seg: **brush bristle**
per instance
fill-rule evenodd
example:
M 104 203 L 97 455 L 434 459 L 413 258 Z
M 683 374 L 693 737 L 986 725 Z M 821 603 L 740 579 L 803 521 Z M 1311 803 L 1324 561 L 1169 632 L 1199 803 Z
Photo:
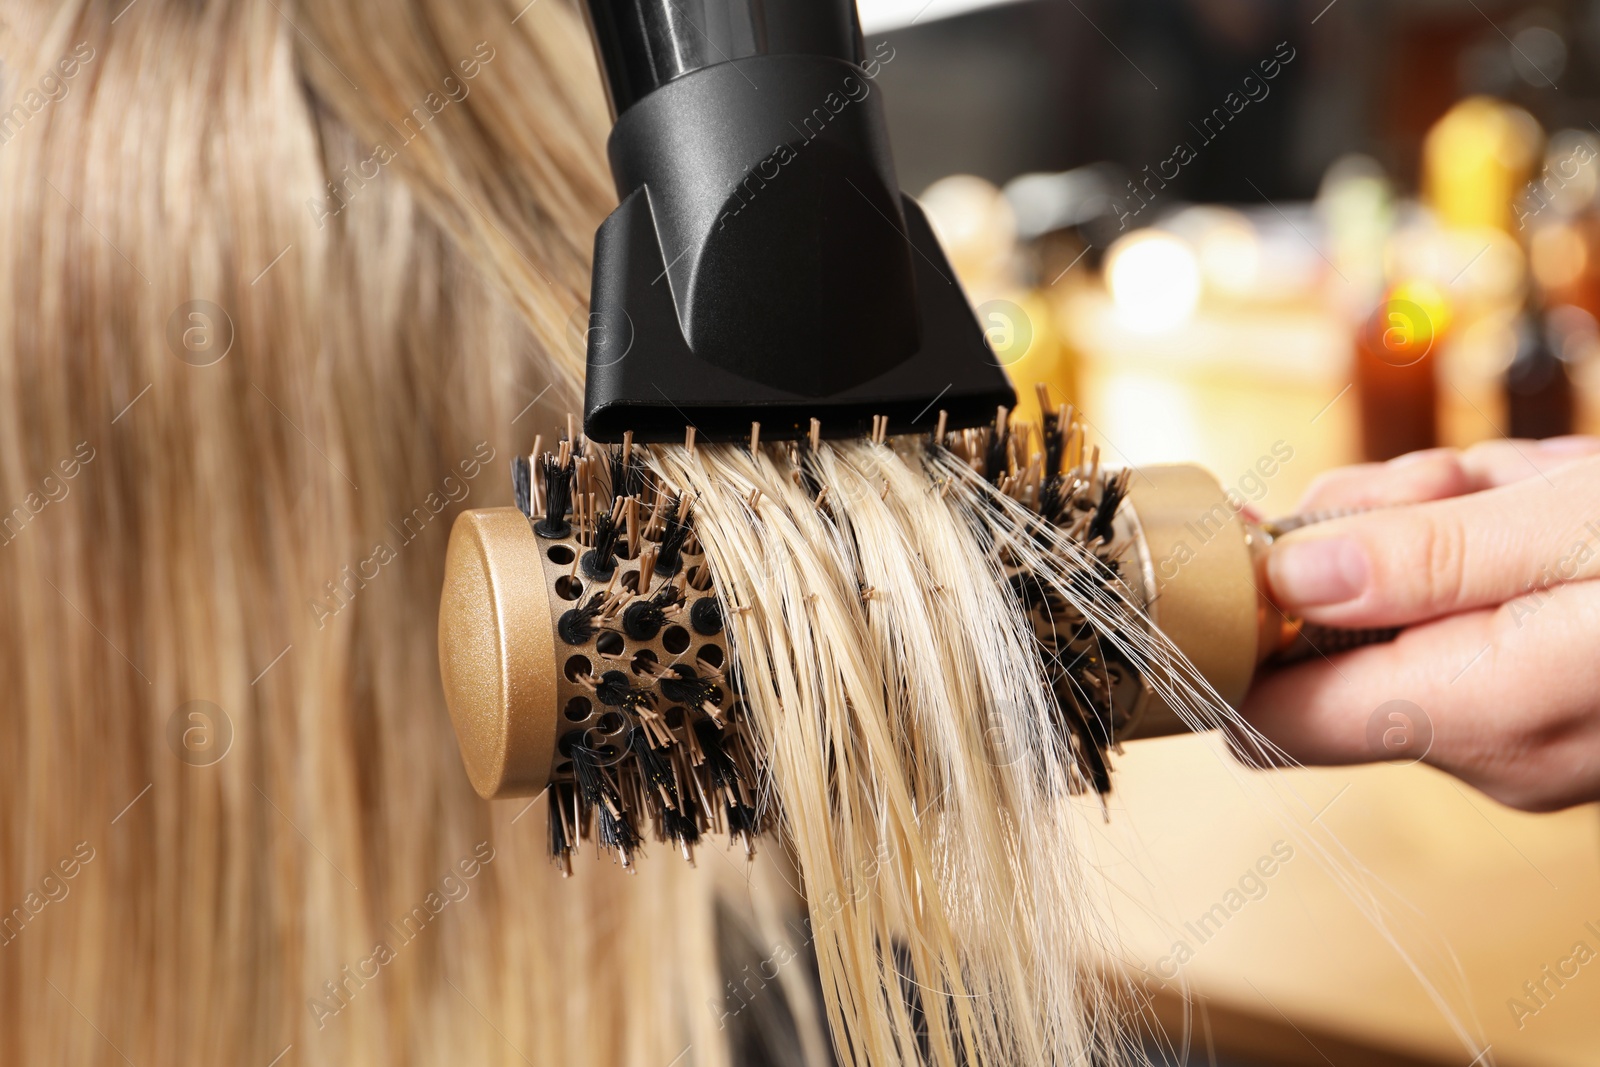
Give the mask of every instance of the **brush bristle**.
M 547 566 L 552 596 L 574 601 L 557 619 L 561 733 L 551 775 L 549 830 L 552 856 L 565 871 L 582 842 L 592 841 L 630 867 L 648 835 L 673 845 L 692 863 L 696 846 L 710 832 L 724 832 L 750 849 L 769 821 L 748 784 L 758 781 L 763 769 L 747 737 L 735 681 L 721 673 L 727 658 L 721 610 L 705 579 L 689 584 L 703 558 L 693 531 L 693 501 L 661 486 L 631 444 L 601 450 L 581 438 L 562 440 L 559 450 L 512 469 L 514 480 L 529 472 L 528 508 Z M 541 477 L 543 509 L 530 488 L 533 471 Z
M 561 441 L 560 452 L 512 465 L 518 504 L 564 569 L 546 568 L 557 594 L 575 602 L 556 622 L 565 657 L 563 731 L 551 777 L 549 821 L 551 854 L 565 871 L 582 841 L 591 840 L 629 867 L 643 847 L 643 828 L 690 859 L 706 833 L 724 832 L 750 850 L 774 819 L 757 789 L 766 763 L 750 732 L 721 603 L 711 589 L 700 543 L 693 533 L 693 501 L 659 482 L 630 444 L 601 451 L 582 439 Z M 946 451 L 984 476 L 998 492 L 1034 510 L 1039 527 L 1023 533 L 1043 545 L 1054 528 L 1086 550 L 1093 563 L 1073 569 L 1070 595 L 1096 597 L 1120 583 L 1120 515 L 1129 473 L 1106 473 L 1085 445 L 1082 422 L 1064 405 L 1035 427 L 1002 410 L 992 425 L 924 438 L 927 448 Z M 1100 633 L 1040 576 L 1031 572 L 1001 543 L 990 548 L 1036 638 L 1040 663 L 1055 695 L 1055 732 L 1076 763 L 1075 787 L 1106 794 L 1112 784 L 1107 756 L 1119 724 L 1119 698 L 1139 679 L 1118 651 L 1120 635 Z M 798 481 L 829 508 L 816 465 L 817 442 L 789 444 Z M 543 506 L 536 516 L 531 476 L 540 474 Z
M 999 492 L 1034 511 L 1044 523 L 1067 535 L 1088 553 L 1090 564 L 1071 567 L 1069 583 L 1080 602 L 1110 595 L 1115 598 L 1123 581 L 1120 559 L 1128 547 L 1116 528 L 1130 479 L 1130 471 L 1107 472 L 1100 467 L 1098 450 L 1087 449 L 1083 421 L 1066 405 L 1052 411 L 1047 391 L 1041 389 L 1040 449 L 1033 449 L 1034 426 L 1001 416 L 992 427 L 950 435 L 940 444 L 987 479 Z M 1103 795 L 1112 789 L 1108 755 L 1139 680 L 1136 669 L 1121 656 L 1119 635 L 1102 633 L 1001 544 L 994 550 L 1020 607 L 1033 627 L 1041 663 L 1052 687 L 1058 729 L 1076 759 L 1076 787 Z

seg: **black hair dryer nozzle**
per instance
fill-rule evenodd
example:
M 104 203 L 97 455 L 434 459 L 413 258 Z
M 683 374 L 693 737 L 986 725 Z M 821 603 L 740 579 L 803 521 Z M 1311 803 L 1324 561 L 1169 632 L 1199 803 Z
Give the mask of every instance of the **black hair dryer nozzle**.
M 607 151 L 621 202 L 595 236 L 584 428 L 595 440 L 615 440 L 630 429 L 638 440 L 680 440 L 689 425 L 704 439 L 740 439 L 760 420 L 763 438 L 802 437 L 816 417 L 829 437 L 864 433 L 875 416 L 887 416 L 892 433 L 931 429 L 943 409 L 951 429 L 983 423 L 1015 398 L 919 206 L 899 192 L 875 77 L 890 49 L 865 58 L 852 0 L 588 0 L 590 19 L 616 118 Z

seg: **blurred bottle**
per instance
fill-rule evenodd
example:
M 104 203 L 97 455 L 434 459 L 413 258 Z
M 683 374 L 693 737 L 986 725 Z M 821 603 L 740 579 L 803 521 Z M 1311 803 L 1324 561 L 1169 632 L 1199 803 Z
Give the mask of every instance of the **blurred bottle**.
M 1574 433 L 1576 410 L 1575 391 L 1568 364 L 1593 350 L 1586 342 L 1593 337 L 1594 317 L 1584 310 L 1570 305 L 1554 308 L 1546 315 L 1532 299 L 1515 326 L 1516 350 L 1504 376 L 1510 437 L 1538 439 Z
M 1571 305 L 1553 305 L 1545 316 L 1547 342 L 1563 366 L 1574 393 L 1574 429 L 1580 433 L 1600 434 L 1600 321 L 1587 310 Z
M 1530 281 L 1526 305 L 1515 327 L 1515 351 L 1503 377 L 1509 435 L 1516 437 L 1541 438 L 1571 433 L 1575 429 L 1579 405 L 1578 384 L 1589 380 L 1583 362 L 1593 357 L 1594 317 L 1600 310 L 1600 213 L 1595 208 L 1600 189 L 1600 141 L 1589 131 L 1561 130 L 1551 136 L 1539 173 L 1520 190 L 1512 206 L 1517 225 L 1527 247 Z
M 1539 158 L 1543 135 L 1537 121 L 1526 111 L 1492 98 L 1471 97 L 1453 106 L 1426 134 L 1423 152 L 1423 195 L 1443 227 L 1458 229 L 1491 228 L 1512 232 L 1517 228 L 1513 204 L 1526 185 Z
M 1407 227 L 1390 259 L 1399 272 L 1389 276 L 1400 284 L 1390 291 L 1362 339 L 1357 380 L 1384 383 L 1363 420 L 1369 458 L 1379 459 L 1449 440 L 1464 444 L 1499 432 L 1502 427 L 1492 412 L 1503 395 L 1502 367 L 1481 365 L 1471 346 L 1441 344 L 1453 323 L 1466 335 L 1476 324 L 1513 317 L 1524 299 L 1517 202 L 1539 162 L 1544 133 L 1530 113 L 1501 101 L 1478 95 L 1455 104 L 1430 130 L 1424 139 L 1422 189 L 1432 223 Z M 1401 320 L 1414 320 L 1408 340 Z M 1434 410 L 1423 414 L 1424 396 Z
M 1318 191 L 1316 210 L 1326 230 L 1329 255 L 1341 285 L 1329 285 L 1329 298 L 1352 318 L 1359 318 L 1370 310 L 1382 295 L 1385 282 L 1384 248 L 1397 223 L 1393 188 L 1382 166 L 1369 156 L 1354 154 L 1341 157 L 1326 171 Z
M 1355 384 L 1359 399 L 1362 452 L 1368 461 L 1380 461 L 1433 446 L 1438 442 L 1437 415 L 1438 392 L 1435 367 L 1437 347 L 1450 322 L 1450 307 L 1439 288 L 1428 282 L 1415 282 L 1393 287 L 1378 308 L 1361 327 L 1356 337 Z
M 1522 188 L 1512 206 L 1520 236 L 1527 244 L 1530 272 L 1547 305 L 1570 304 L 1582 307 L 1592 314 L 1600 314 L 1600 213 L 1596 209 L 1600 191 L 1600 141 L 1592 132 L 1568 129 L 1552 134 L 1540 172 Z

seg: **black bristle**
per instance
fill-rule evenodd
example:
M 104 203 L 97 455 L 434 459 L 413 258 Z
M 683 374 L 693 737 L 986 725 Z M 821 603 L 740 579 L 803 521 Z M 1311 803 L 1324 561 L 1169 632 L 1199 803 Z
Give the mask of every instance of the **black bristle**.
M 613 496 L 622 498 L 637 497 L 642 494 L 644 485 L 644 472 L 636 457 L 632 455 L 621 444 L 611 447 L 608 456 L 608 465 Z
M 616 568 L 616 551 L 621 525 L 610 513 L 602 513 L 595 519 L 593 547 L 582 555 L 581 566 L 585 574 L 589 577 L 604 581 L 610 579 Z
M 669 505 L 664 518 L 664 528 L 655 565 L 656 573 L 668 578 L 677 573 L 681 565 L 681 551 L 691 532 L 690 519 L 681 517 L 687 510 L 681 497 L 675 496 Z
M 553 454 L 546 453 L 541 462 L 541 474 L 544 486 L 544 515 L 534 526 L 535 532 L 543 537 L 552 539 L 566 537 L 570 532 L 571 527 L 566 517 L 570 511 L 572 485 L 574 473 L 572 462 L 562 465 Z
M 690 610 L 689 616 L 691 625 L 696 632 L 703 636 L 712 636 L 722 632 L 724 625 L 722 611 L 718 600 L 714 597 L 704 597 L 697 601 Z
M 761 831 L 759 815 L 754 807 L 741 803 L 729 803 L 726 809 L 729 831 L 731 836 L 739 836 L 756 837 Z
M 636 727 L 630 730 L 628 741 L 629 747 L 636 759 L 640 775 L 647 787 L 653 802 L 663 804 L 666 810 L 674 810 L 680 807 L 677 785 L 671 762 L 663 752 L 652 745 L 648 733 L 644 730 Z
M 598 837 L 600 846 L 617 850 L 626 866 L 640 843 L 639 836 L 622 804 L 620 795 L 610 777 L 601 765 L 599 754 L 581 744 L 573 747 L 571 754 L 575 775 L 584 805 L 594 812 L 598 825 Z
M 622 624 L 625 634 L 637 641 L 648 641 L 653 640 L 667 620 L 666 610 L 681 601 L 681 590 L 671 583 L 665 583 L 656 593 L 647 599 L 635 601 L 623 614 Z
M 601 769 L 598 754 L 584 745 L 580 744 L 573 746 L 570 752 L 575 777 L 582 802 L 589 807 L 601 805 L 608 799 L 615 800 L 615 791 Z
M 622 626 L 625 633 L 630 639 L 641 642 L 648 642 L 655 638 L 666 621 L 665 613 L 650 600 L 639 600 L 630 605 L 624 612 L 622 618 Z
M 699 709 L 708 703 L 713 703 L 717 688 L 711 681 L 699 678 L 694 668 L 681 664 L 669 668 L 670 674 L 665 674 L 657 681 L 657 688 L 668 701 Z
M 1059 478 L 1065 449 L 1066 437 L 1061 431 L 1060 418 L 1056 413 L 1047 411 L 1043 413 L 1042 433 L 1045 449 L 1045 462 L 1043 470 L 1047 481 Z
M 619 670 L 611 670 L 602 674 L 595 691 L 597 700 L 608 706 L 618 707 L 633 711 L 640 707 L 651 703 L 652 695 L 650 689 L 645 687 L 633 687 L 627 674 Z
M 598 630 L 596 622 L 605 600 L 605 593 L 596 593 L 590 599 L 587 604 L 567 611 L 557 620 L 557 631 L 562 640 L 569 645 L 583 645 L 594 637 Z
M 737 766 L 725 749 L 723 732 L 711 720 L 702 720 L 693 726 L 704 757 L 704 771 L 713 789 L 718 791 L 727 790 L 736 792 L 741 779 Z
M 513 458 L 511 462 L 515 505 L 526 517 L 532 519 L 532 472 L 530 460 L 526 456 L 518 455 Z
M 1067 509 L 1071 505 L 1068 490 L 1069 481 L 1063 476 L 1056 474 L 1045 477 L 1040 489 L 1039 514 L 1050 523 L 1059 525 L 1065 521 Z
M 694 817 L 686 812 L 670 809 L 662 812 L 661 823 L 664 834 L 670 839 L 679 843 L 681 847 L 691 848 L 699 843 L 701 839 L 700 827 Z
M 1086 534 L 1086 539 L 1090 544 L 1097 540 L 1110 542 L 1113 531 L 1113 521 L 1126 492 L 1129 479 L 1129 471 L 1125 470 L 1106 479 L 1103 486 L 1100 499 Z
M 622 857 L 625 866 L 631 862 L 632 855 L 639 847 L 641 840 L 627 812 L 612 813 L 608 808 L 601 806 L 597 811 L 600 844 L 604 847 L 615 849 Z
M 1078 759 L 1079 767 L 1097 794 L 1104 795 L 1111 791 L 1110 766 L 1104 754 L 1111 744 L 1108 717 L 1090 701 L 1088 709 L 1071 688 L 1063 686 L 1065 693 L 1058 693 L 1058 714 L 1065 720 L 1074 742 L 1073 749 Z
M 984 476 L 990 483 L 998 483 L 1000 479 L 1008 470 L 1009 429 L 996 430 L 992 429 L 988 433 L 984 456 Z

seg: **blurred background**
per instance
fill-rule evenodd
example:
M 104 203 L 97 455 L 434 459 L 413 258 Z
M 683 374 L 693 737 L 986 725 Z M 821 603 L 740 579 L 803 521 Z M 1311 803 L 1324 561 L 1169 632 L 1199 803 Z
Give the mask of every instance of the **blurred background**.
M 1320 470 L 1433 446 L 1600 430 L 1600 2 L 1524 3 L 1489 0 L 1075 0 L 860 0 L 869 53 L 877 54 L 902 186 L 921 196 L 993 343 L 1024 393 L 1040 382 L 1080 407 L 1113 463 L 1201 462 L 1264 515 L 1288 513 Z M 1202 939 L 1193 926 L 1273 848 L 1282 833 L 1211 737 L 1135 743 L 1124 753 L 1101 857 L 1141 1000 L 1177 1064 L 1468 1064 L 1447 1022 L 1401 959 L 1311 857 L 1276 864 L 1264 891 Z M 1416 907 L 1399 924 L 1409 937 L 1443 936 L 1462 965 L 1471 1005 L 1500 1065 L 1600 1065 L 1600 965 L 1573 962 L 1600 955 L 1600 818 L 1592 807 L 1546 817 L 1512 813 L 1423 766 L 1294 771 L 1284 780 L 1304 815 L 1336 831 L 1378 879 Z

